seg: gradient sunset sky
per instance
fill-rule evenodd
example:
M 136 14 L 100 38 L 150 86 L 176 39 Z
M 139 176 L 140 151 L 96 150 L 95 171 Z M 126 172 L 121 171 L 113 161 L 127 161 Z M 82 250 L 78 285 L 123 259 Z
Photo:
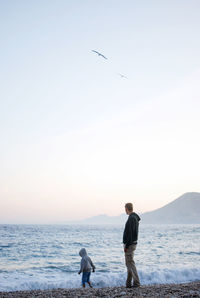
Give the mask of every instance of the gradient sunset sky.
M 0 91 L 0 223 L 51 223 L 84 218 L 100 214 L 118 215 L 124 212 L 124 204 L 129 201 L 133 202 L 136 212 L 145 212 L 162 206 L 188 191 L 200 191 L 200 38 L 200 0 L 187 0 L 147 1 L 121 0 L 94 0 L 20 1 L 0 1 L 0 34 L 1 38 L 0 75 L 1 86 Z M 92 50 L 96 50 L 104 54 L 108 59 L 97 56 Z M 119 77 L 119 73 L 124 74 L 128 79 Z

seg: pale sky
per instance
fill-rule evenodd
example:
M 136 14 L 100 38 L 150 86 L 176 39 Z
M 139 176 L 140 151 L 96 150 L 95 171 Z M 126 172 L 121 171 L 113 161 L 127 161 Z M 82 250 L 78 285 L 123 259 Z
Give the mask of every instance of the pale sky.
M 1 40 L 0 75 L 0 223 L 51 223 L 84 218 L 100 214 L 118 215 L 124 212 L 124 204 L 129 201 L 133 202 L 136 212 L 145 212 L 161 207 L 186 192 L 200 191 L 200 44 L 200 2 L 191 0 L 143 1 L 123 0 L 89 0 L 69 1 L 65 0 L 5 1 L 0 0 L 0 36 Z M 90 50 L 96 50 L 104 54 L 108 60 L 99 57 Z M 128 79 L 121 78 L 118 73 L 124 74 Z

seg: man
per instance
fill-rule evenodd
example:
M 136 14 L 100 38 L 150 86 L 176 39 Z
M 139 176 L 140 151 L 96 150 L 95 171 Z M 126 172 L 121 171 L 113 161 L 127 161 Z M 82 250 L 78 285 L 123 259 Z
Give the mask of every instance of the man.
M 140 282 L 135 263 L 133 259 L 135 250 L 137 245 L 138 235 L 138 231 L 140 218 L 137 214 L 133 212 L 133 207 L 132 203 L 127 203 L 125 206 L 125 210 L 127 215 L 129 215 L 128 219 L 126 223 L 123 235 L 124 251 L 125 255 L 125 259 L 127 270 L 127 274 L 126 287 L 131 289 L 132 285 L 132 278 L 133 280 L 133 287 L 138 287 L 140 286 Z

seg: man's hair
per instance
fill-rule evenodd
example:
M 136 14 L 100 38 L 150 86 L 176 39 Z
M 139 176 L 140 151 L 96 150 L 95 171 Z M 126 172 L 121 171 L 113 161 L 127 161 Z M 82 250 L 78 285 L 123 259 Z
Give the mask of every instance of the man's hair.
M 133 204 L 131 203 L 126 203 L 125 206 L 125 208 L 129 210 L 129 211 L 133 211 Z

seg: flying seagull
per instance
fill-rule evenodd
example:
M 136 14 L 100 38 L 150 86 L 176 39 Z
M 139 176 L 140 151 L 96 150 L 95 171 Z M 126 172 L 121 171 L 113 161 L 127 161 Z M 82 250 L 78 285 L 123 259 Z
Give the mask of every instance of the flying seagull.
M 106 57 L 102 54 L 97 51 L 93 50 L 91 51 L 97 54 L 105 59 L 109 59 Z
M 118 73 L 118 75 L 122 78 L 128 79 L 125 75 Z

